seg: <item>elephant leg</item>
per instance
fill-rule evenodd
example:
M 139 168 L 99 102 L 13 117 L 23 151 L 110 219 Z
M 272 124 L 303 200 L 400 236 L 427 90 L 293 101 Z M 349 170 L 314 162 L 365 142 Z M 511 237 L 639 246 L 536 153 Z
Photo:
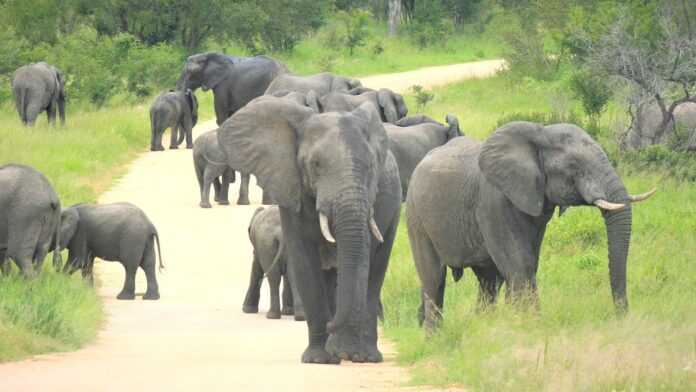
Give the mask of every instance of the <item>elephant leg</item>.
M 336 364 L 340 363 L 340 358 L 330 354 L 325 347 L 328 336 L 326 328 L 330 315 L 321 269 L 319 250 L 315 244 L 302 238 L 305 232 L 302 228 L 304 223 L 299 215 L 285 208 L 280 207 L 282 230 L 284 235 L 289 267 L 292 271 L 293 284 L 302 300 L 308 327 L 308 346 L 302 354 L 301 361 L 307 363 Z
M 253 259 L 251 273 L 249 286 L 246 294 L 243 306 L 243 313 L 258 313 L 258 306 L 260 298 L 260 290 L 263 277 L 263 270 L 255 254 Z
M 185 130 L 186 144 L 186 148 L 188 149 L 192 149 L 193 147 L 192 129 L 192 125 L 188 125 Z
M 291 291 L 292 305 L 294 313 L 294 321 L 306 321 L 306 316 L 302 300 L 299 291 L 297 287 L 299 283 L 295 277 L 295 271 L 289 267 L 287 259 L 286 262 L 286 280 L 288 283 L 290 291 Z
M 121 292 L 117 295 L 117 299 L 122 300 L 133 300 L 135 297 L 135 278 L 137 270 L 139 263 L 128 260 L 124 260 L 123 263 L 125 270 L 125 279 L 123 288 Z
M 336 309 L 336 298 L 337 276 L 337 270 L 332 268 L 328 270 L 323 270 L 325 286 L 327 289 L 327 296 L 329 305 L 330 313 L 332 317 L 335 315 Z
M 0 249 L 0 272 L 4 275 L 9 275 L 11 271 L 11 265 L 12 264 L 8 263 L 6 249 Z
M 7 240 L 8 248 L 7 246 L 6 255 L 10 255 L 13 259 L 25 278 L 33 277 L 35 272 L 33 268 L 33 261 L 35 256 L 41 230 L 41 222 L 36 221 L 21 230 L 14 230 L 9 233 Z
M 57 110 L 56 105 L 55 103 L 50 103 L 46 110 L 48 123 L 53 126 L 55 126 Z
M 263 189 L 262 196 L 262 204 L 265 205 L 270 205 L 274 204 L 274 203 L 269 193 L 268 193 L 264 190 Z
M 237 203 L 239 205 L 250 205 L 249 198 L 249 187 L 250 175 L 242 172 L 241 176 L 241 180 L 238 200 Z
M 214 200 L 218 203 L 221 197 L 222 188 L 221 184 L 220 177 L 215 177 L 212 181 L 212 183 L 214 191 Z
M 210 192 L 211 184 L 216 180 L 216 176 L 213 169 L 209 165 L 204 169 L 203 186 L 201 193 L 201 200 L 200 204 L 199 204 L 201 208 L 210 208 L 212 207 L 209 200 L 210 198 Z
M 446 268 L 441 264 L 440 257 L 430 239 L 423 233 L 418 230 L 409 229 L 409 235 L 414 259 L 421 284 L 421 304 L 418 313 L 419 322 L 425 329 L 428 334 L 432 333 L 439 326 L 442 316 L 442 311 L 445 286 Z
M 282 275 L 283 281 L 282 302 L 282 306 L 281 315 L 294 315 L 293 299 L 292 288 L 287 272 Z
M 472 267 L 473 270 L 479 282 L 479 293 L 477 303 L 478 310 L 485 310 L 489 307 L 495 304 L 498 295 L 503 282 L 503 278 L 491 260 L 490 265 L 485 267 L 477 266 Z
M 180 132 L 182 132 L 179 125 L 178 124 L 171 127 L 170 141 L 170 145 L 169 148 L 172 149 L 178 149 L 179 144 L 178 141 L 178 136 Z
M 160 296 L 156 274 L 156 255 L 154 249 L 154 238 L 151 238 L 148 242 L 143 255 L 141 266 L 145 273 L 147 284 L 147 290 L 143 297 L 143 300 L 158 300 Z
M 280 288 L 281 278 L 280 274 L 277 270 L 270 273 L 267 278 L 268 279 L 270 295 L 270 308 L 266 315 L 266 318 L 271 319 L 281 319 L 280 297 L 279 288 Z
M 94 287 L 94 282 L 93 271 L 94 261 L 95 257 L 90 253 L 87 258 L 87 262 L 86 264 L 82 269 L 82 276 L 83 280 L 87 282 L 90 286 Z
M 222 176 L 222 179 L 220 184 L 221 188 L 220 195 L 218 200 L 215 200 L 221 205 L 230 205 L 229 198 L 229 191 L 230 183 L 234 181 L 234 170 L 230 176 L 230 169 L 225 169 Z

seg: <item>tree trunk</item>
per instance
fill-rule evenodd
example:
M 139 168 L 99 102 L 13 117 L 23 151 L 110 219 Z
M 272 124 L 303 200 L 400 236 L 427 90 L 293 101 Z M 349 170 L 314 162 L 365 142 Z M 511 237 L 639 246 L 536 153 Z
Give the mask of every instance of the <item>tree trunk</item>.
M 402 15 L 401 4 L 401 0 L 389 0 L 388 18 L 389 32 L 388 31 L 389 36 L 395 36 L 397 32 L 397 28 L 401 20 Z

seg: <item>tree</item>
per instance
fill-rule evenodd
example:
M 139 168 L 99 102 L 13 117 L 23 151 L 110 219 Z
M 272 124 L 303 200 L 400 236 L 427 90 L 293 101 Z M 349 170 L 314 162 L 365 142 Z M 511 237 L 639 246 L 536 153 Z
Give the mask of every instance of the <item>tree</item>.
M 352 57 L 355 48 L 361 47 L 365 45 L 365 41 L 368 36 L 367 24 L 370 16 L 369 12 L 363 9 L 354 9 L 349 12 L 345 11 L 340 11 L 337 15 L 338 19 L 343 26 L 344 30 L 344 35 L 343 39 L 345 46 L 349 48 L 349 53 Z
M 687 102 L 696 102 L 696 35 L 693 17 L 694 11 L 689 9 L 686 0 L 666 1 L 659 6 L 641 4 L 635 8 L 623 7 L 619 8 L 614 24 L 596 43 L 589 42 L 588 63 L 591 68 L 616 79 L 618 85 L 627 87 L 629 92 L 627 97 L 632 123 L 628 134 L 635 133 L 640 139 L 649 134 L 651 145 L 664 142 L 674 123 L 674 111 L 681 104 Z M 642 124 L 646 123 L 641 117 L 651 103 L 657 104 L 661 117 L 656 129 L 643 129 Z
M 389 7 L 388 12 L 388 23 L 389 31 L 388 29 L 389 36 L 395 36 L 397 32 L 398 25 L 399 25 L 402 17 L 401 0 L 389 0 L 388 7 Z

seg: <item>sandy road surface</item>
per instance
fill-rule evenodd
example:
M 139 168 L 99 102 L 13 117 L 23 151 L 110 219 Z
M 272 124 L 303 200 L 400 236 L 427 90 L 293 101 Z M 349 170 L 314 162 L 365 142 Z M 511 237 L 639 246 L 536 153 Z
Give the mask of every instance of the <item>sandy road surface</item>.
M 354 364 L 346 362 L 339 366 L 301 365 L 299 359 L 307 340 L 306 324 L 285 317 L 281 320 L 267 320 L 264 313 L 268 306 L 268 293 L 265 284 L 262 290 L 261 311 L 258 315 L 242 314 L 241 305 L 248 283 L 252 250 L 247 236 L 247 224 L 262 197 L 252 180 L 251 206 L 219 206 L 206 210 L 198 208 L 198 188 L 193 170 L 190 150 L 143 153 L 131 166 L 127 174 L 99 199 L 102 203 L 128 201 L 140 206 L 155 224 L 161 236 L 166 272 L 158 276 L 162 298 L 158 301 L 116 301 L 115 297 L 123 285 L 124 269 L 117 263 L 98 262 L 96 268 L 101 283 L 99 294 L 103 297 L 108 319 L 96 342 L 77 352 L 37 356 L 28 360 L 0 365 L 0 391 L 199 391 L 311 391 L 329 388 L 333 391 L 385 391 L 397 389 L 408 380 L 407 372 L 393 363 L 393 351 L 384 339 L 379 343 L 387 361 L 381 364 Z M 372 87 L 387 87 L 403 92 L 413 84 L 430 86 L 473 77 L 485 77 L 500 67 L 500 61 L 442 67 L 436 67 L 394 75 L 364 78 L 364 85 Z M 139 270 L 135 293 L 142 294 L 145 289 L 144 274 Z M 196 127 L 197 134 L 214 127 L 214 121 Z M 238 188 L 234 187 L 229 200 L 235 201 Z

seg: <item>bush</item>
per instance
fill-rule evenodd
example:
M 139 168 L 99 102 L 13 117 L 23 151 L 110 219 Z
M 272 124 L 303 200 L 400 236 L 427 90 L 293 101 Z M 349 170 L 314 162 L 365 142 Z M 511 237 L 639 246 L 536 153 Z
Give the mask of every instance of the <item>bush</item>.
M 367 29 L 369 20 L 371 16 L 368 11 L 356 8 L 349 11 L 339 11 L 337 17 L 343 27 L 343 35 L 342 39 L 343 45 L 349 49 L 349 54 L 352 56 L 356 48 L 364 46 L 369 35 L 369 33 Z
M 670 147 L 663 145 L 652 145 L 640 150 L 624 151 L 620 158 L 623 162 L 627 164 L 629 168 L 636 170 L 661 170 L 666 172 L 671 176 L 677 179 L 687 181 L 696 181 L 696 154 L 671 150 Z
M 575 72 L 570 81 L 570 86 L 576 98 L 582 102 L 583 108 L 590 121 L 591 126 L 596 129 L 599 128 L 599 120 L 602 113 L 604 112 L 611 97 L 612 93 L 606 83 L 597 75 L 586 70 Z
M 422 86 L 418 85 L 411 86 L 411 89 L 415 96 L 416 101 L 418 110 L 422 112 L 427 104 L 434 99 L 434 94 L 425 90 Z
M 447 38 L 452 32 L 453 28 L 450 21 L 446 19 L 446 13 L 441 1 L 437 0 L 419 0 L 416 4 L 410 21 L 406 26 L 406 30 L 415 44 L 422 48 L 436 44 L 444 44 Z

